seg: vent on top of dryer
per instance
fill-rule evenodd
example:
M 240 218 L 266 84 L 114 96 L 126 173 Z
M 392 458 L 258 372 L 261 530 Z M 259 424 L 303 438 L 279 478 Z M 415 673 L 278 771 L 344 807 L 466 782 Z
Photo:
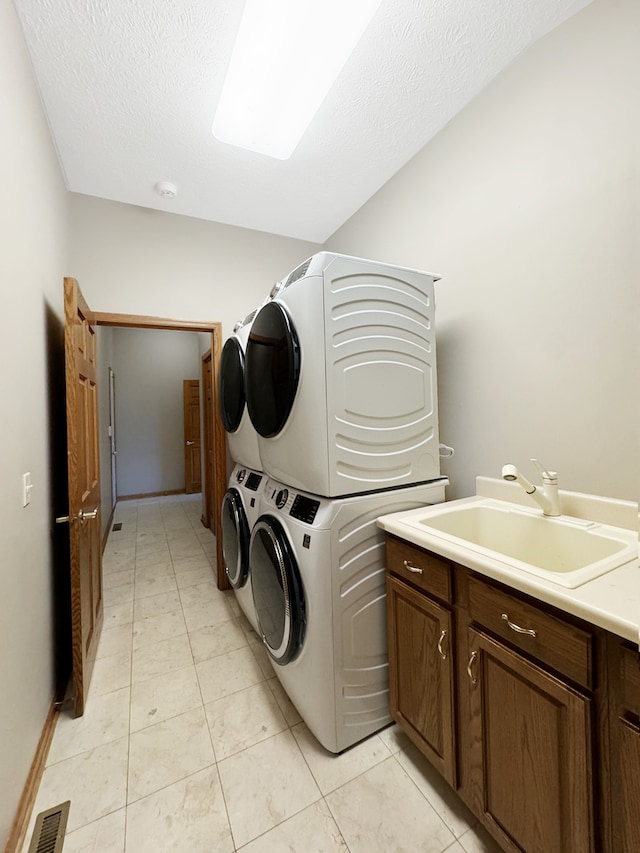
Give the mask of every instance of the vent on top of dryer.
M 308 269 L 312 259 L 310 258 L 290 273 L 285 282 L 284 288 L 286 288 L 301 278 L 305 275 Z
M 243 326 L 253 321 L 257 313 L 258 309 L 255 309 L 247 315 L 243 320 L 241 324 Z

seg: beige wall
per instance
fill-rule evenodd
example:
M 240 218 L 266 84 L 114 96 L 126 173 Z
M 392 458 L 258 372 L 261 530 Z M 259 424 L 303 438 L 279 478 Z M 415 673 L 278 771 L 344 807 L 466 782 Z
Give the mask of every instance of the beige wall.
M 4 698 L 0 704 L 0 850 L 4 847 L 53 695 L 55 631 L 52 622 L 52 602 L 57 572 L 51 542 L 63 528 L 53 529 L 53 514 L 63 512 L 65 499 L 55 456 L 57 442 L 64 437 L 64 387 L 60 385 L 62 366 L 62 281 L 66 267 L 67 195 L 43 114 L 17 20 L 10 0 L 0 0 L 0 183 L 4 191 L 0 215 L 2 246 L 0 257 L 0 431 L 2 446 L 0 457 L 0 682 Z M 22 508 L 22 473 L 31 472 L 34 487 L 30 506 Z
M 185 489 L 183 379 L 200 379 L 201 365 L 198 333 L 141 329 L 114 328 L 113 366 L 116 376 L 117 458 L 117 489 L 120 497 Z
M 330 249 L 433 270 L 444 277 L 436 286 L 441 440 L 456 447 L 456 456 L 442 467 L 452 480 L 451 497 L 473 494 L 476 474 L 499 476 L 502 464 L 511 460 L 531 476 L 530 456 L 539 457 L 549 468 L 558 468 L 560 487 L 637 500 L 640 482 L 638 373 L 640 338 L 638 197 L 638 120 L 640 4 L 635 0 L 599 0 L 546 37 L 496 80 L 327 242 Z
M 225 337 L 231 333 L 234 324 L 262 302 L 275 282 L 319 248 L 315 244 L 80 195 L 71 194 L 70 251 L 71 266 L 91 307 L 96 311 L 151 315 L 177 319 L 222 322 Z

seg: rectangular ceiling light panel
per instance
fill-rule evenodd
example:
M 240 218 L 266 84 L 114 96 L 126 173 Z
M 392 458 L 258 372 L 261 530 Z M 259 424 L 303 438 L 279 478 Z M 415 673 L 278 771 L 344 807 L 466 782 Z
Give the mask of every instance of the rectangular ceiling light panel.
M 380 5 L 380 0 L 247 0 L 212 129 L 215 137 L 220 141 L 280 159 L 288 160 Z

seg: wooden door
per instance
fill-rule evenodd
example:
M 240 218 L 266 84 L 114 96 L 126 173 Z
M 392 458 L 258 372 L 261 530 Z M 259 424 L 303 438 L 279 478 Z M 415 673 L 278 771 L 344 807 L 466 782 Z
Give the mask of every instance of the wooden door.
M 390 709 L 393 717 L 452 786 L 455 786 L 454 670 L 452 656 L 451 613 L 437 603 L 394 578 L 389 577 L 387 583 Z
M 184 441 L 185 463 L 185 492 L 189 494 L 201 492 L 201 451 L 200 428 L 200 385 L 199 380 L 183 380 L 184 413 Z
M 93 316 L 74 278 L 64 278 L 65 335 L 65 365 L 68 459 L 69 509 L 67 520 L 69 524 L 70 548 L 72 643 L 72 674 L 74 693 L 74 710 L 76 717 L 83 714 L 101 629 L 103 616 L 98 426 L 98 411 L 96 357 L 96 339 Z
M 203 416 L 203 432 L 204 446 L 203 450 L 204 470 L 203 484 L 204 498 L 204 515 L 203 522 L 215 535 L 217 530 L 217 520 L 215 514 L 215 476 L 214 443 L 213 435 L 214 427 L 213 379 L 212 362 L 212 352 L 208 351 L 202 358 Z
M 532 853 L 593 853 L 594 843 L 590 700 L 545 671 L 482 633 L 469 629 L 468 685 L 470 693 L 472 768 L 482 800 L 478 805 L 487 825 L 505 850 Z

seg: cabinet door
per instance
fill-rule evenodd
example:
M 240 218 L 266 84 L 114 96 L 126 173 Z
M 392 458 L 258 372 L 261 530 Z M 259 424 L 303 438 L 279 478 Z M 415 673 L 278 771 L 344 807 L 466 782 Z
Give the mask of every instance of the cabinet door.
M 612 825 L 614 838 L 613 849 L 616 853 L 638 853 L 640 849 L 640 659 L 637 648 L 618 640 L 614 645 L 614 654 L 611 660 L 611 687 L 613 691 L 611 714 L 612 767 L 611 800 L 613 815 Z
M 451 784 L 455 785 L 454 703 L 453 698 L 454 669 L 452 658 L 451 614 L 448 610 L 394 578 L 388 577 L 387 594 L 390 703 L 392 716 L 432 763 Z
M 468 684 L 470 692 L 472 770 L 482 801 L 478 804 L 488 827 L 505 849 L 538 853 L 585 853 L 593 849 L 593 824 L 590 701 L 540 668 L 481 633 L 469 628 Z
M 618 807 L 619 827 L 618 825 L 619 850 L 623 853 L 637 853 L 640 847 L 640 728 L 633 722 L 624 718 L 618 718 L 620 745 L 620 787 L 617 794 L 614 790 L 614 796 L 619 798 Z

